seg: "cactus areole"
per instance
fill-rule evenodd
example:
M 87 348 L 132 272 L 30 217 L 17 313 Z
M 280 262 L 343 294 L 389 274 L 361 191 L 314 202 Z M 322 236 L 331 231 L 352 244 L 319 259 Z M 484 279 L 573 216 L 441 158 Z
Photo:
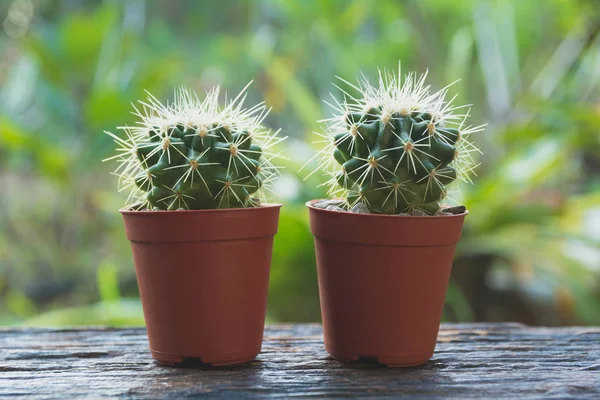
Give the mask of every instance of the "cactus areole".
M 110 158 L 118 161 L 116 172 L 121 190 L 129 190 L 128 204 L 137 208 L 157 210 L 242 208 L 260 206 L 265 187 L 277 176 L 277 169 L 270 161 L 278 156 L 271 152 L 274 145 L 283 139 L 262 126 L 262 121 L 269 112 L 262 103 L 248 109 L 244 108 L 245 90 L 222 107 L 219 103 L 219 87 L 214 87 L 201 102 L 196 94 L 185 88 L 177 89 L 174 103 L 164 105 L 151 95 L 134 108 L 134 114 L 141 119 L 137 125 L 121 127 L 122 136 L 107 132 L 118 146 L 116 155 Z
M 403 81 L 399 70 L 397 74 L 380 72 L 378 86 L 372 86 L 365 77 L 357 87 L 343 80 L 361 94 L 357 97 L 344 92 L 344 100 L 335 104 L 336 116 L 324 121 L 326 125 L 324 136 L 327 144 L 318 155 L 320 160 L 317 170 L 328 172 L 331 178 L 327 184 L 331 196 L 345 198 L 350 208 L 359 202 L 365 204 L 372 214 L 391 214 L 408 213 L 417 210 L 434 215 L 443 203 L 450 199 L 457 188 L 457 183 L 470 182 L 470 174 L 476 166 L 472 155 L 479 150 L 469 141 L 469 135 L 482 130 L 483 126 L 472 127 L 465 124 L 469 114 L 468 106 L 453 106 L 452 100 L 446 101 L 447 87 L 433 94 L 425 83 L 426 74 L 419 77 L 414 73 L 408 73 Z

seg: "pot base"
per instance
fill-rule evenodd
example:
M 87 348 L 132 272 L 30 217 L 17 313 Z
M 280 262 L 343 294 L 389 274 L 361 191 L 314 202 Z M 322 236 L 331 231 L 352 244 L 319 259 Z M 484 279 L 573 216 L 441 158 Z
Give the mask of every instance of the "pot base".
M 182 355 L 167 353 L 151 350 L 152 356 L 157 362 L 163 365 L 174 366 L 185 364 L 190 362 L 214 366 L 221 366 L 236 365 L 248 362 L 254 359 L 260 353 L 260 348 L 252 351 L 244 351 L 211 355 L 199 356 Z
M 327 352 L 336 360 L 345 363 L 350 363 L 358 360 L 362 358 L 376 359 L 378 363 L 383 364 L 390 368 L 401 368 L 412 367 L 422 365 L 428 362 L 432 355 L 433 354 L 402 354 L 370 355 L 366 356 L 353 354 L 350 352 L 339 351 L 328 346 L 325 346 Z

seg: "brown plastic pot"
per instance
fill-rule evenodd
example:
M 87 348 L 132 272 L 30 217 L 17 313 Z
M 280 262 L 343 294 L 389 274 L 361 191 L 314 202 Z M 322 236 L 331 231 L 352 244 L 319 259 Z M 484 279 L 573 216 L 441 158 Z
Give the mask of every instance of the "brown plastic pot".
M 175 211 L 139 211 L 121 210 L 124 219 L 126 234 L 131 244 L 152 357 L 161 363 L 175 365 L 190 359 L 215 366 L 237 364 L 251 360 L 261 351 L 273 239 L 277 229 L 280 205 L 266 205 L 258 208 L 238 209 Z
M 311 230 L 315 238 L 320 300 L 326 350 L 336 359 L 343 362 L 350 362 L 362 358 L 373 358 L 391 367 L 404 367 L 422 364 L 430 359 L 434 351 L 456 244 L 460 238 L 465 214 L 447 216 L 401 216 L 358 214 L 325 210 L 313 207 L 315 201 L 308 202 Z

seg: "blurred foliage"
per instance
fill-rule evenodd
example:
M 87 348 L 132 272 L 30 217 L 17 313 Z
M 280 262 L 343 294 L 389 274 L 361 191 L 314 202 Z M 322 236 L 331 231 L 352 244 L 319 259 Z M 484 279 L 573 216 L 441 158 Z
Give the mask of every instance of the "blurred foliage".
M 312 155 L 316 121 L 332 114 L 321 100 L 340 93 L 330 84 L 336 74 L 352 81 L 360 69 L 368 76 L 375 76 L 377 67 L 395 68 L 400 59 L 405 70 L 429 71 L 429 81 L 438 88 L 456 79 L 457 102 L 473 104 L 473 122 L 490 124 L 477 142 L 484 152 L 475 186 L 463 188 L 463 201 L 471 209 L 456 256 L 445 312 L 445 320 L 520 321 L 535 324 L 600 324 L 600 15 L 596 0 L 465 1 L 425 0 L 320 1 L 236 0 L 187 1 L 129 0 L 13 0 L 0 3 L 3 30 L 0 39 L 0 324 L 58 325 L 93 324 L 127 325 L 143 324 L 129 247 L 117 211 L 124 201 L 109 173 L 112 166 L 100 163 L 114 147 L 103 131 L 134 122 L 130 105 L 148 90 L 160 98 L 170 98 L 174 85 L 185 84 L 201 92 L 217 83 L 236 92 L 254 78 L 248 102 L 266 101 L 273 110 L 267 122 L 273 128 L 282 127 L 290 138 L 287 142 L 287 170 L 275 186 L 285 204 L 274 249 L 268 313 L 270 321 L 314 321 L 320 319 L 313 244 L 303 202 L 323 196 L 320 176 L 305 180 L 296 172 Z

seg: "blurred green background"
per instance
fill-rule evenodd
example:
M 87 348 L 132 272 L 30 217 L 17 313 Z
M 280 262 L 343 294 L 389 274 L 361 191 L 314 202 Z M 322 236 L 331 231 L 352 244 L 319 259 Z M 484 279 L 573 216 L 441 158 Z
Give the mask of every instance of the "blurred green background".
M 185 84 L 201 92 L 218 83 L 235 93 L 253 79 L 248 102 L 266 101 L 273 109 L 266 123 L 288 136 L 286 169 L 275 187 L 284 205 L 274 251 L 268 309 L 269 321 L 318 321 L 320 317 L 313 247 L 304 201 L 325 195 L 317 186 L 323 178 L 315 175 L 305 182 L 298 168 L 313 155 L 315 121 L 333 115 L 323 101 L 329 92 L 340 93 L 330 84 L 336 74 L 353 81 L 359 70 L 374 77 L 378 67 L 395 69 L 400 59 L 405 70 L 428 71 L 434 89 L 461 78 L 450 92 L 459 94 L 457 103 L 473 103 L 472 124 L 489 123 L 487 130 L 475 139 L 484 152 L 475 185 L 465 189 L 463 200 L 470 210 L 457 252 L 444 315 L 446 321 L 519 321 L 541 325 L 600 324 L 600 6 L 596 0 L 464 1 L 423 0 L 293 1 L 2 0 L 0 9 L 0 324 L 55 325 L 143 325 L 131 254 L 118 211 L 126 196 L 116 192 L 116 178 L 109 174 L 113 167 L 100 161 L 113 153 L 112 140 L 101 132 L 133 121 L 130 102 L 145 97 L 144 88 L 163 100 L 171 99 L 175 85 Z

